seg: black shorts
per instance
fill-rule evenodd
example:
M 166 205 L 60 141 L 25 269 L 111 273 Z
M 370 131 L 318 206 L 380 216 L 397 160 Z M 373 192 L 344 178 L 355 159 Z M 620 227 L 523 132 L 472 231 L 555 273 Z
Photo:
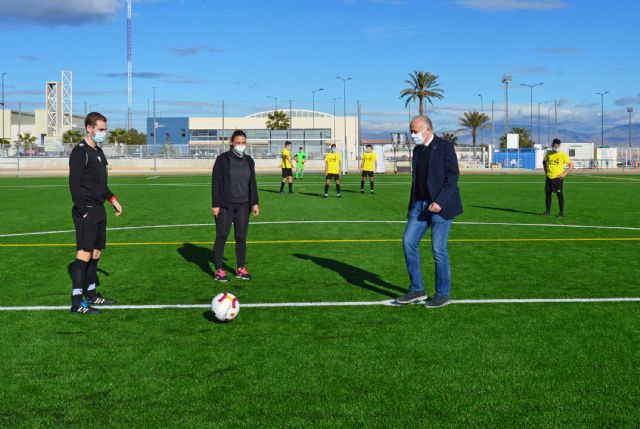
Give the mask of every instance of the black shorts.
M 364 177 L 374 177 L 374 173 L 373 171 L 369 171 L 363 170 L 361 174 L 363 178 Z
M 326 176 L 326 180 L 338 180 L 340 179 L 340 175 L 338 174 L 327 174 Z
M 293 176 L 292 169 L 293 168 L 282 168 L 282 177 L 284 178 L 291 177 Z
M 561 178 L 557 178 L 551 179 L 547 177 L 546 179 L 545 188 L 545 192 L 549 193 L 553 192 L 554 193 L 562 193 L 563 189 L 563 179 Z
M 90 206 L 86 206 L 87 213 L 86 217 L 82 217 L 75 206 L 72 208 L 72 217 L 74 222 L 76 233 L 76 249 L 90 251 L 96 249 L 101 250 L 105 248 L 106 244 L 106 211 L 104 205 L 96 205 Z

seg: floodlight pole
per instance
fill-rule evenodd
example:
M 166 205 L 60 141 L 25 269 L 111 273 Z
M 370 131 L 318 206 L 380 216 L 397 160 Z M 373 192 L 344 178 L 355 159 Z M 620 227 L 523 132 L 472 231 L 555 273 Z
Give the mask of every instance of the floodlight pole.
M 320 91 L 324 90 L 324 88 L 320 88 L 316 90 L 313 90 L 312 93 L 312 128 L 315 129 L 315 93 Z
M 550 144 L 550 111 L 554 109 L 556 107 L 549 107 L 547 110 L 547 146 L 551 145 Z
M 4 76 L 8 73 L 4 72 L 1 75 L 1 88 L 2 110 L 2 144 L 4 144 L 5 138 L 5 102 L 4 81 Z
M 600 92 L 596 92 L 596 94 L 600 95 L 601 99 L 601 149 L 604 145 L 604 116 L 603 105 L 604 95 L 610 92 L 606 91 L 601 93 Z
M 632 147 L 632 114 L 634 110 L 633 107 L 630 106 L 626 108 L 629 115 L 629 123 L 628 132 L 629 134 L 628 139 L 628 143 L 629 147 Z
M 480 113 L 483 114 L 483 98 L 482 94 L 478 94 L 478 95 L 480 98 Z M 484 126 L 485 125 L 481 126 L 481 145 L 484 146 Z
M 342 80 L 343 84 L 343 107 L 344 123 L 344 127 L 343 158 L 347 158 L 346 157 L 347 139 L 347 127 L 346 122 L 347 124 L 346 117 L 347 119 L 346 112 L 346 82 L 353 79 L 351 77 L 345 78 L 338 76 L 336 78 Z M 345 162 L 347 161 L 343 159 L 343 173 L 346 173 Z
M 336 120 L 336 101 L 342 99 L 342 97 L 337 97 L 339 98 L 333 98 L 333 113 L 334 119 L 333 117 L 333 122 L 332 139 L 335 141 Z
M 544 83 L 540 82 L 542 83 L 530 84 L 521 83 L 520 86 L 525 86 L 530 88 L 530 127 L 531 137 L 533 137 L 533 89 L 534 87 L 543 85 Z
M 509 128 L 508 116 L 509 112 L 508 99 L 508 92 L 509 84 L 512 80 L 512 79 L 511 75 L 505 74 L 502 79 L 501 82 L 505 84 L 505 131 L 504 129 L 505 134 L 505 138 L 509 131 L 508 126 Z
M 156 104 L 156 88 L 154 85 L 153 90 L 153 142 L 154 148 L 156 147 L 157 139 L 157 131 Z

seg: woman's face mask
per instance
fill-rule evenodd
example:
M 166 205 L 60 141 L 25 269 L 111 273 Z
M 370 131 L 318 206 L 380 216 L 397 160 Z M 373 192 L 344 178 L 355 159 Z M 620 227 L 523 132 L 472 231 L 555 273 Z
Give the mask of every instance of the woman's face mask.
M 241 154 L 243 154 L 246 148 L 246 145 L 235 145 L 234 148 L 235 151 Z

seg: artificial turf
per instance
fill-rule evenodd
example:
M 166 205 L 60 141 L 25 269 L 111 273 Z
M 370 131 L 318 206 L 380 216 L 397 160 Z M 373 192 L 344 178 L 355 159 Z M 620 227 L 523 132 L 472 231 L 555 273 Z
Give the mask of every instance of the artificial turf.
M 454 305 L 431 311 L 422 306 L 386 307 L 244 308 L 231 324 L 216 324 L 204 309 L 156 310 L 108 310 L 96 317 L 74 316 L 65 311 L 0 311 L 0 427 L 462 427 L 637 427 L 640 423 L 640 365 L 640 303 L 626 303 Z M 234 292 L 242 303 L 385 300 L 401 294 L 408 285 L 400 240 L 406 218 L 409 176 L 377 176 L 376 194 L 359 194 L 359 177 L 343 177 L 343 198 L 322 199 L 322 178 L 311 175 L 294 185 L 296 195 L 277 194 L 279 177 L 259 176 L 261 214 L 249 230 L 248 266 L 255 280 L 215 284 L 211 277 L 212 218 L 210 212 L 210 178 L 202 176 L 144 178 L 114 176 L 109 183 L 126 210 L 121 218 L 109 217 L 109 228 L 172 225 L 168 227 L 110 231 L 100 274 L 102 292 L 124 304 L 207 304 L 218 291 Z M 541 176 L 463 175 L 460 182 L 465 214 L 455 219 L 450 244 L 454 299 L 640 297 L 640 180 L 633 176 L 569 176 L 565 182 L 566 218 L 540 217 L 545 205 Z M 63 178 L 0 179 L 0 306 L 68 305 L 70 284 L 67 265 L 73 260 L 73 233 L 7 236 L 21 233 L 72 230 L 69 191 Z M 434 272 L 427 239 L 423 247 L 423 270 L 429 286 Z M 234 247 L 227 245 L 227 266 L 235 267 Z M 336 221 L 385 221 L 381 223 L 344 223 Z M 574 225 L 627 229 L 579 228 Z

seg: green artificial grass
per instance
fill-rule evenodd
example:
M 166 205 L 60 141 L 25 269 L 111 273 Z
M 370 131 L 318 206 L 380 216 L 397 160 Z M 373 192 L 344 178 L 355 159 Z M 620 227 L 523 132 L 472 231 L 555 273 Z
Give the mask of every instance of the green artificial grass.
M 637 427 L 640 423 L 640 365 L 640 302 L 616 303 L 459 304 L 431 311 L 419 306 L 241 308 L 239 318 L 228 324 L 214 323 L 205 309 L 141 310 L 106 310 L 99 316 L 74 316 L 63 310 L 0 312 L 0 427 L 416 427 Z M 166 227 L 108 231 L 108 246 L 99 267 L 100 291 L 124 304 L 206 304 L 220 291 L 232 292 L 242 303 L 385 300 L 403 294 L 408 283 L 401 245 L 409 188 L 408 176 L 376 176 L 376 194 L 359 194 L 359 176 L 343 177 L 343 198 L 322 199 L 322 177 L 309 175 L 294 185 L 295 195 L 278 195 L 278 176 L 259 176 L 261 214 L 250 227 L 247 265 L 255 280 L 222 284 L 212 282 L 211 244 L 215 235 L 210 209 L 210 178 L 202 176 L 145 178 L 112 177 L 109 184 L 125 208 L 121 219 L 109 214 L 109 228 L 170 225 Z M 453 299 L 640 297 L 640 180 L 631 176 L 569 176 L 565 182 L 566 218 L 544 217 L 544 180 L 540 176 L 466 175 L 459 180 L 465 212 L 453 225 L 450 246 Z M 74 260 L 73 232 L 0 237 L 0 306 L 68 305 L 70 292 L 68 265 Z M 73 230 L 67 179 L 60 178 L 0 179 L 0 235 Z M 433 269 L 427 233 L 423 247 L 423 272 L 430 293 Z M 226 265 L 235 268 L 234 245 L 228 244 Z M 575 228 L 568 225 L 623 227 L 628 229 Z M 382 223 L 339 223 L 335 221 L 386 221 Z

